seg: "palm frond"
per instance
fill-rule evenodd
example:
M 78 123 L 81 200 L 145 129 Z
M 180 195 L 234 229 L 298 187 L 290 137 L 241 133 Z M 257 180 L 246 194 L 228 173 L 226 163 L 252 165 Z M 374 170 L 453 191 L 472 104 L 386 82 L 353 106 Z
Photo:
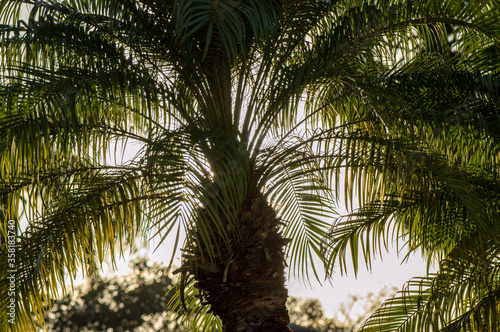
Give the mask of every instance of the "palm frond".
M 51 304 L 52 299 L 57 297 L 60 291 L 58 287 L 66 284 L 66 275 L 69 271 L 74 279 L 78 267 L 90 273 L 97 268 L 104 258 L 107 250 L 118 253 L 122 252 L 121 243 L 133 244 L 133 239 L 144 231 L 143 221 L 141 215 L 141 202 L 140 185 L 137 181 L 137 174 L 122 171 L 115 174 L 97 173 L 85 178 L 86 173 L 78 180 L 87 184 L 86 188 L 75 187 L 74 189 L 61 190 L 57 198 L 47 208 L 43 216 L 29 222 L 28 227 L 18 238 L 16 249 L 16 310 L 19 314 L 16 327 L 20 330 L 26 329 L 32 322 L 31 311 L 40 319 L 43 314 L 42 307 Z M 2 293 L 5 293 L 9 286 L 7 280 L 2 279 Z M 7 301 L 8 297 L 2 297 L 3 301 Z M 120 247 L 115 250 L 117 241 Z M 88 185 L 90 180 L 93 186 Z
M 326 180 L 318 170 L 322 167 L 311 149 L 310 142 L 306 142 L 302 145 L 293 144 L 293 150 L 277 146 L 269 148 L 268 152 L 263 154 L 262 171 L 267 169 L 270 173 L 263 171 L 263 178 L 267 187 L 267 194 L 271 203 L 278 212 L 284 227 L 284 236 L 290 240 L 287 250 L 290 262 L 290 271 L 296 276 L 309 280 L 309 269 L 317 280 L 321 282 L 321 276 L 316 265 L 318 260 L 324 265 L 323 256 L 320 250 L 322 241 L 329 226 L 329 222 L 335 214 L 334 210 L 335 200 Z M 278 158 L 274 159 L 268 159 L 267 153 Z
M 176 315 L 181 315 L 183 325 L 190 331 L 209 331 L 222 330 L 222 324 L 218 317 L 210 313 L 201 301 L 201 297 L 193 279 L 192 279 L 186 283 L 188 284 L 180 284 L 180 282 L 169 291 L 173 294 L 168 306 L 172 308 L 170 312 L 172 318 Z
M 436 273 L 423 278 L 414 278 L 407 283 L 402 290 L 391 299 L 387 300 L 378 310 L 367 319 L 359 331 L 472 331 L 479 331 L 483 330 L 494 331 L 499 330 L 498 314 L 499 278 L 498 252 L 496 247 L 491 249 L 489 258 L 479 256 L 471 250 L 469 258 L 461 254 L 457 256 L 450 256 L 441 262 L 440 270 Z

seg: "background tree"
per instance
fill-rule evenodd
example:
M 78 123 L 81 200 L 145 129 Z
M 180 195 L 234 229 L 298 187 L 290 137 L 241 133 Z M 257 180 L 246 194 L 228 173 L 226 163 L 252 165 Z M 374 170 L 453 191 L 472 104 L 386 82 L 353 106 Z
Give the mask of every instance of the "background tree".
M 358 248 L 367 261 L 388 242 L 387 232 L 408 236 L 408 249 L 423 247 L 430 257 L 447 258 L 445 281 L 458 266 L 457 277 L 470 276 L 471 266 L 481 266 L 466 288 L 451 289 L 447 297 L 416 297 L 418 318 L 404 321 L 414 329 L 443 326 L 460 318 L 460 327 L 478 321 L 495 325 L 496 293 L 485 292 L 496 288 L 496 269 L 482 270 L 496 261 L 498 180 L 497 126 L 498 7 L 494 1 L 461 2 L 453 1 L 261 1 L 79 0 L 0 2 L 2 26 L 0 110 L 0 194 L 26 196 L 28 226 L 18 238 L 17 299 L 17 330 L 32 327 L 32 310 L 41 318 L 44 306 L 57 294 L 66 272 L 73 276 L 78 268 L 92 274 L 107 252 L 118 254 L 144 232 L 177 242 L 182 228 L 186 233 L 177 299 L 189 309 L 200 298 L 205 306 L 192 321 L 211 325 L 222 323 L 225 331 L 288 331 L 285 280 L 285 256 L 293 273 L 307 280 L 309 273 L 320 280 L 315 255 L 331 274 L 338 256 L 341 270 L 346 268 L 345 253 L 348 247 L 354 252 L 353 267 L 358 269 Z M 356 187 L 362 209 L 330 225 L 343 176 L 347 202 L 352 201 Z M 139 153 L 127 163 L 110 163 L 108 148 L 125 141 L 143 144 Z M 6 304 L 7 281 L 1 280 L 1 306 Z M 30 18 L 19 22 L 20 9 L 27 4 Z M 480 302 L 459 295 L 472 288 Z M 452 24 L 457 41 L 450 46 L 448 26 Z M 456 48 L 463 57 L 450 56 L 449 47 Z M 449 307 L 433 307 L 439 298 Z M 463 316 L 471 308 L 483 311 Z
M 296 327 L 297 331 L 310 332 L 342 332 L 347 331 L 347 328 L 340 325 L 336 320 L 325 316 L 322 305 L 318 299 L 303 299 L 292 297 L 290 297 L 287 304 L 291 320 Z M 292 329 L 294 331 L 293 326 Z
M 56 332 L 73 331 L 106 331 L 110 329 L 114 331 L 186 331 L 178 319 L 167 318 L 166 313 L 171 296 L 168 295 L 174 284 L 170 271 L 164 266 L 157 263 L 150 265 L 145 258 L 135 258 L 130 264 L 131 272 L 123 276 L 103 277 L 97 274 L 85 284 L 77 286 L 73 292 L 62 299 L 56 301 L 50 311 L 46 313 L 45 318 L 48 330 Z
M 169 304 L 172 295 L 175 290 L 175 279 L 167 268 L 159 263 L 149 264 L 146 257 L 134 256 L 131 261 L 129 273 L 122 275 L 102 276 L 98 274 L 83 284 L 77 286 L 71 294 L 57 300 L 45 316 L 45 320 L 48 330 L 55 332 L 74 331 L 106 331 L 110 328 L 114 331 L 166 331 L 187 331 L 179 316 L 165 314 L 169 309 Z M 380 304 L 380 299 L 388 297 L 384 292 L 383 297 L 377 296 L 378 300 L 374 300 L 371 296 L 364 298 L 352 296 L 345 304 L 340 304 L 347 309 L 343 313 L 351 325 L 347 327 L 341 327 L 337 320 L 325 316 L 322 305 L 317 299 L 302 299 L 294 297 L 290 297 L 287 302 L 287 307 L 290 313 L 291 322 L 290 326 L 292 331 L 327 332 L 333 332 L 354 331 L 356 317 L 350 317 L 353 304 L 360 304 L 371 311 Z

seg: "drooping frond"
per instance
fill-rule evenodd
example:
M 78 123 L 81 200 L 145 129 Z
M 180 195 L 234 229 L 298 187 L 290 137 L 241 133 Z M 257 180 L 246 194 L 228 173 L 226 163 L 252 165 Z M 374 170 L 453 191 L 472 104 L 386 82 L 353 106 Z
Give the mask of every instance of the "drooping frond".
M 498 331 L 500 325 L 498 319 L 499 285 L 498 245 L 491 248 L 489 260 L 478 256 L 471 250 L 469 256 L 460 255 L 456 257 L 451 257 L 443 261 L 437 274 L 431 275 L 424 278 L 414 278 L 407 283 L 400 292 L 386 302 L 366 320 L 359 331 L 474 331 L 479 330 Z
M 71 185 L 62 182 L 53 195 L 57 197 L 45 202 L 44 214 L 33 220 L 19 238 L 15 249 L 16 253 L 14 270 L 16 279 L 16 289 L 19 294 L 31 294 L 16 301 L 16 311 L 19 315 L 19 329 L 28 328 L 25 324 L 32 319 L 31 312 L 35 313 L 39 319 L 43 313 L 39 309 L 49 304 L 59 293 L 58 285 L 66 285 L 65 278 L 68 270 L 73 274 L 79 269 L 90 272 L 101 264 L 107 250 L 118 253 L 122 252 L 121 244 L 132 243 L 133 237 L 142 232 L 143 222 L 140 211 L 140 186 L 137 181 L 137 173 L 133 171 L 121 171 L 114 174 L 95 171 L 91 177 L 93 186 L 88 185 L 89 173 L 75 174 Z M 85 190 L 71 189 L 83 183 L 87 184 Z M 8 288 L 8 279 L 2 279 L 2 289 Z M 2 305 L 7 305 L 8 297 L 2 297 Z M 50 187 L 43 190 L 51 190 Z M 115 249 L 117 242 L 119 247 Z
M 333 208 L 335 204 L 334 196 L 331 191 L 326 178 L 319 171 L 321 167 L 321 157 L 314 153 L 310 145 L 306 143 L 300 144 L 294 144 L 289 147 L 271 146 L 263 156 L 263 161 L 269 170 L 270 174 L 265 174 L 265 178 L 269 183 L 268 195 L 271 202 L 279 214 L 285 229 L 284 236 L 291 240 L 287 252 L 290 258 L 290 268 L 293 274 L 307 280 L 309 273 L 307 269 L 311 269 L 316 279 L 320 281 L 321 277 L 315 263 L 316 259 L 322 260 L 321 243 L 329 227 L 329 222 L 335 214 Z M 293 148 L 293 153 L 288 149 Z M 273 168 L 268 168 L 271 164 Z
M 407 41 L 414 43 L 413 53 L 394 54 L 394 58 L 383 58 L 381 53 L 366 57 L 364 75 L 377 65 L 383 69 L 372 78 L 346 71 L 336 75 L 332 83 L 311 91 L 309 113 L 323 107 L 326 112 L 317 116 L 318 123 L 343 126 L 345 134 L 329 149 L 335 156 L 329 164 L 343 166 L 345 172 L 335 171 L 338 179 L 344 179 L 345 197 L 359 199 L 361 208 L 335 221 L 323 246 L 330 271 L 338 261 L 342 270 L 359 269 L 361 258 L 369 268 L 372 258 L 385 250 L 389 242 L 396 241 L 400 249 L 405 247 L 410 251 L 421 249 L 430 259 L 444 260 L 437 279 L 464 278 L 478 264 L 493 267 L 498 257 L 489 250 L 496 245 L 499 233 L 498 194 L 499 145 L 498 140 L 499 110 L 498 105 L 498 26 L 493 21 L 497 11 L 485 4 L 478 7 L 462 3 L 446 4 L 439 8 L 413 2 L 392 7 L 393 22 L 397 25 L 372 25 L 372 32 L 383 36 L 378 49 L 389 55 L 384 44 L 392 33 L 408 35 Z M 368 320 L 363 329 L 368 331 L 465 330 L 499 329 L 495 317 L 497 310 L 495 284 L 498 272 L 486 271 L 481 285 L 450 288 L 443 296 L 430 278 L 410 283 L 401 294 L 388 302 Z M 447 264 L 451 261 L 469 255 L 472 249 L 477 260 L 462 260 L 462 272 L 454 274 Z M 377 13 L 376 6 L 355 13 Z M 426 19 L 416 18 L 424 8 Z M 439 20 L 451 12 L 450 19 Z M 348 251 L 353 261 L 346 261 Z
M 194 280 L 191 279 L 184 284 L 179 282 L 169 291 L 173 294 L 168 306 L 172 308 L 170 312 L 171 317 L 181 314 L 183 325 L 190 331 L 207 331 L 222 330 L 222 325 L 220 319 L 216 316 L 207 311 L 207 307 L 201 303 L 199 291 L 195 284 Z

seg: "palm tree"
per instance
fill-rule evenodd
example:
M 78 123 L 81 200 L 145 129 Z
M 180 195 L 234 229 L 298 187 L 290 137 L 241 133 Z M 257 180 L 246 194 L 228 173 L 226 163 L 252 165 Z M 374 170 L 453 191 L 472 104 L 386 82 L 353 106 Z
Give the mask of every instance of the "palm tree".
M 494 231 L 484 231 L 489 217 L 495 216 L 497 155 L 494 131 L 475 119 L 493 119 L 497 108 L 496 97 L 497 13 L 492 1 L 469 3 L 422 1 L 314 1 L 102 0 L 35 1 L 1 1 L 2 65 L 0 128 L 0 195 L 24 198 L 27 223 L 16 246 L 16 325 L 2 324 L 23 331 L 33 326 L 33 313 L 40 319 L 46 306 L 78 269 L 92 275 L 107 253 L 118 255 L 144 233 L 177 243 L 184 230 L 183 264 L 177 271 L 180 276 L 179 306 L 202 306 L 191 321 L 227 331 L 289 331 L 286 306 L 285 269 L 288 262 L 291 273 L 307 281 L 311 275 L 320 280 L 319 260 L 331 274 L 335 260 L 349 245 L 356 250 L 360 233 L 366 232 L 369 242 L 363 248 L 368 261 L 387 228 L 410 236 L 409 248 L 421 247 L 450 258 L 455 248 L 469 248 L 474 234 L 481 234 L 480 241 L 494 242 Z M 342 173 L 348 197 L 357 186 L 363 209 L 331 227 Z M 133 143 L 141 149 L 132 159 L 119 162 L 108 156 Z M 443 221 L 432 218 L 444 207 L 455 224 L 443 229 Z M 1 307 L 8 303 L 9 282 L 1 279 Z M 447 39 L 450 26 L 455 40 L 450 47 Z M 20 20 L 21 10 L 28 10 L 30 17 Z M 427 92 L 428 85 L 444 90 Z M 465 258 L 465 250 L 458 250 L 457 257 Z M 478 156 L 486 150 L 491 152 L 483 159 Z M 464 183 L 474 187 L 471 195 Z

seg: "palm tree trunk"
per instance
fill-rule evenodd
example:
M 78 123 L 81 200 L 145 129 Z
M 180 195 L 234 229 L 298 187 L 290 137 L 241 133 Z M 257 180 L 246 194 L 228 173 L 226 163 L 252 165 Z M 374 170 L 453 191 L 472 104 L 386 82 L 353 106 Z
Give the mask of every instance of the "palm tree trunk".
M 280 332 L 290 331 L 288 312 L 285 305 L 288 295 L 285 286 L 285 262 L 283 248 L 286 242 L 279 230 L 279 221 L 274 210 L 268 203 L 263 195 L 258 194 L 246 197 L 239 214 L 239 238 L 234 240 L 234 246 L 225 253 L 226 257 L 221 257 L 222 264 L 214 271 L 199 268 L 193 271 L 198 282 L 198 287 L 211 307 L 212 312 L 220 317 L 226 332 L 253 331 Z

